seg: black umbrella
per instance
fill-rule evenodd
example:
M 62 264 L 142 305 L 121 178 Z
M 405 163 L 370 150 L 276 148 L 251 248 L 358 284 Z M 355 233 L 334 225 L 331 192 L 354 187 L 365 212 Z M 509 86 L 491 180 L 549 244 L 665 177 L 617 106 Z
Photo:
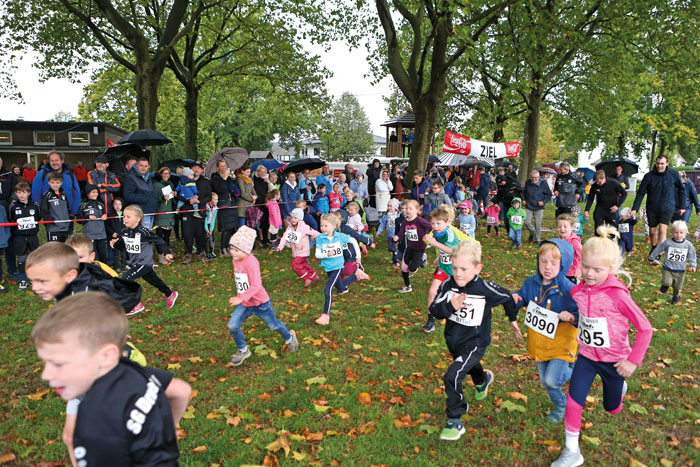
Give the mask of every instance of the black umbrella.
M 238 147 L 233 148 L 229 147 L 225 147 L 210 156 L 205 168 L 205 176 L 210 177 L 216 170 L 216 166 L 220 160 L 225 161 L 227 166 L 231 172 L 233 172 L 242 166 L 247 161 L 249 156 L 247 151 L 244 148 Z
M 441 161 L 436 155 L 430 154 L 428 162 L 431 163 L 440 163 Z
M 178 166 L 187 167 L 192 167 L 196 161 L 192 159 L 186 159 L 179 158 L 175 159 L 164 161 L 160 163 L 160 168 L 167 167 L 171 172 L 175 172 L 175 171 Z
M 107 158 L 110 164 L 108 168 L 118 176 L 126 176 L 126 171 L 124 161 L 127 157 L 133 157 L 138 158 L 143 157 L 150 158 L 150 152 L 144 149 L 139 145 L 131 143 L 125 143 L 108 147 L 102 155 Z
M 170 139 L 161 133 L 155 130 L 142 129 L 126 134 L 119 142 L 120 144 L 125 143 L 131 143 L 136 144 L 142 147 L 149 146 L 165 145 L 172 142 Z
M 505 159 L 495 164 L 497 165 L 494 166 L 499 167 L 503 167 L 505 168 L 509 166 L 509 165 L 513 165 L 513 167 L 517 169 L 518 165 L 510 160 L 509 159 Z
M 639 167 L 637 163 L 629 159 L 625 158 L 615 158 L 602 161 L 595 165 L 596 170 L 604 170 L 607 176 L 611 176 L 615 175 L 615 169 L 618 165 L 622 167 L 623 173 L 629 177 L 634 174 L 638 173 Z
M 323 167 L 327 163 L 319 158 L 305 158 L 292 161 L 285 166 L 283 170 L 284 173 L 294 172 L 297 173 L 301 172 L 306 169 L 313 170 Z

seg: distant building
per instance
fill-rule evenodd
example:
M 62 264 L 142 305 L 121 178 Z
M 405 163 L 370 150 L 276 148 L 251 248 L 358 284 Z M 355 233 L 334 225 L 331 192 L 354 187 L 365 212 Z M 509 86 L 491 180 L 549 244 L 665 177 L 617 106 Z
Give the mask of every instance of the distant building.
M 64 154 L 66 162 L 72 168 L 78 160 L 89 169 L 93 167 L 95 158 L 104 152 L 107 146 L 107 140 L 116 143 L 128 132 L 105 122 L 75 122 L 29 121 L 18 120 L 12 121 L 0 121 L 0 156 L 3 160 L 3 167 L 9 167 L 14 164 L 21 165 L 28 163 L 37 168 L 51 151 L 56 150 Z
M 271 152 L 274 158 L 281 161 L 287 161 L 299 158 L 308 158 L 312 157 L 323 158 L 327 155 L 327 147 L 321 139 L 317 138 L 309 138 L 301 141 L 302 149 L 298 155 L 293 148 L 288 150 L 280 146 L 278 142 L 273 142 Z M 373 135 L 373 150 L 372 154 L 380 156 L 386 154 L 386 138 L 381 136 Z

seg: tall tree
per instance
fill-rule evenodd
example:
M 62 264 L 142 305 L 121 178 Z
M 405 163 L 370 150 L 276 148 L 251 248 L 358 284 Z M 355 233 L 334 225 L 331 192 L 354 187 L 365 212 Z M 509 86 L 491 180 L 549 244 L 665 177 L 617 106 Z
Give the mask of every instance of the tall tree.
M 329 149 L 326 157 L 330 160 L 340 160 L 343 153 L 356 154 L 373 154 L 373 139 L 370 122 L 364 110 L 355 96 L 349 92 L 345 92 L 336 100 L 321 121 L 319 133 L 323 142 L 323 147 Z

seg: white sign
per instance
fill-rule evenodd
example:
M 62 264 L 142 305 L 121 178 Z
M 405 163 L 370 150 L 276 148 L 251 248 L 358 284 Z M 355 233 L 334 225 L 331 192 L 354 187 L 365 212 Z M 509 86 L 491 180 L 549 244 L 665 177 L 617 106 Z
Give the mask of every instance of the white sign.
M 405 232 L 406 238 L 410 241 L 415 242 L 419 241 L 417 229 L 406 229 Z
M 326 257 L 334 257 L 342 255 L 342 248 L 340 242 L 333 242 L 324 245 L 322 251 Z
M 477 327 L 481 325 L 483 318 L 485 306 L 485 296 L 466 295 L 466 298 L 462 307 L 449 317 L 449 320 L 464 326 L 473 327 Z
M 289 230 L 286 235 L 286 242 L 291 243 L 295 243 L 295 244 L 300 242 L 301 237 L 297 232 L 290 230 Z
M 620 233 L 629 233 L 630 229 L 629 224 L 625 223 L 621 223 L 618 225 L 618 229 Z
M 35 218 L 33 217 L 23 217 L 17 219 L 18 229 L 19 230 L 29 230 L 35 228 L 36 226 Z
M 687 254 L 688 250 L 687 248 L 680 248 L 670 247 L 668 251 L 668 260 L 675 262 L 685 262 L 687 258 Z
M 168 200 L 169 199 L 173 196 L 173 191 L 170 185 L 165 185 L 167 186 L 162 187 L 162 191 L 164 198 L 164 199 Z
M 510 222 L 512 224 L 516 225 L 520 225 L 522 222 L 522 216 L 512 216 Z
M 525 321 L 525 325 L 532 330 L 551 339 L 554 339 L 559 322 L 558 314 L 552 311 L 538 305 L 534 302 L 530 301 L 526 310 Z
M 139 254 L 141 251 L 140 233 L 139 235 L 138 232 L 134 238 L 124 237 L 125 248 L 128 253 Z
M 451 255 L 450 253 L 446 253 L 442 251 L 439 251 L 439 262 L 442 264 L 446 265 L 450 265 L 452 264 Z
M 580 314 L 578 329 L 578 341 L 591 347 L 600 348 L 610 348 L 610 343 L 607 324 L 607 319 L 603 317 L 595 318 L 591 318 L 581 315 Z
M 495 217 L 491 216 L 487 216 L 487 224 L 495 224 L 496 220 Z
M 237 292 L 242 293 L 248 290 L 250 286 L 249 282 L 248 273 L 234 273 L 234 277 L 236 285 Z

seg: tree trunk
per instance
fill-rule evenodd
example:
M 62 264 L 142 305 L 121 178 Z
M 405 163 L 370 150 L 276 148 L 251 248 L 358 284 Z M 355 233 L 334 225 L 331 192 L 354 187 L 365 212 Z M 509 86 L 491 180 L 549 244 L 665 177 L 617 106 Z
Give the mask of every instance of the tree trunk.
M 535 75 L 533 79 L 535 86 L 531 91 L 528 97 L 528 112 L 524 131 L 523 148 L 521 159 L 521 165 L 518 173 L 518 177 L 521 182 L 526 182 L 530 172 L 535 168 L 538 149 L 538 138 L 540 114 L 542 99 L 542 91 L 539 78 Z
M 656 141 L 658 132 L 659 131 L 655 130 L 652 133 L 652 145 L 650 154 L 648 162 L 648 170 L 652 170 L 654 166 L 656 145 Z
M 618 157 L 620 158 L 624 158 L 625 156 L 625 139 L 623 135 L 619 135 L 618 138 Z
M 438 90 L 433 89 L 424 94 L 414 107 L 416 124 L 415 128 L 414 141 L 404 183 L 409 190 L 413 184 L 413 175 L 414 171 L 419 170 L 425 173 L 431 149 L 431 141 L 433 141 L 442 95 Z
M 136 75 L 136 88 L 138 119 L 139 129 L 156 129 L 156 117 L 159 104 L 158 95 L 158 89 L 164 68 L 155 69 L 150 62 L 145 63 L 138 67 Z
M 198 133 L 198 96 L 199 90 L 197 86 L 193 83 L 185 87 L 186 92 L 185 109 L 185 134 L 184 151 L 186 156 L 196 160 L 198 155 L 197 141 Z

